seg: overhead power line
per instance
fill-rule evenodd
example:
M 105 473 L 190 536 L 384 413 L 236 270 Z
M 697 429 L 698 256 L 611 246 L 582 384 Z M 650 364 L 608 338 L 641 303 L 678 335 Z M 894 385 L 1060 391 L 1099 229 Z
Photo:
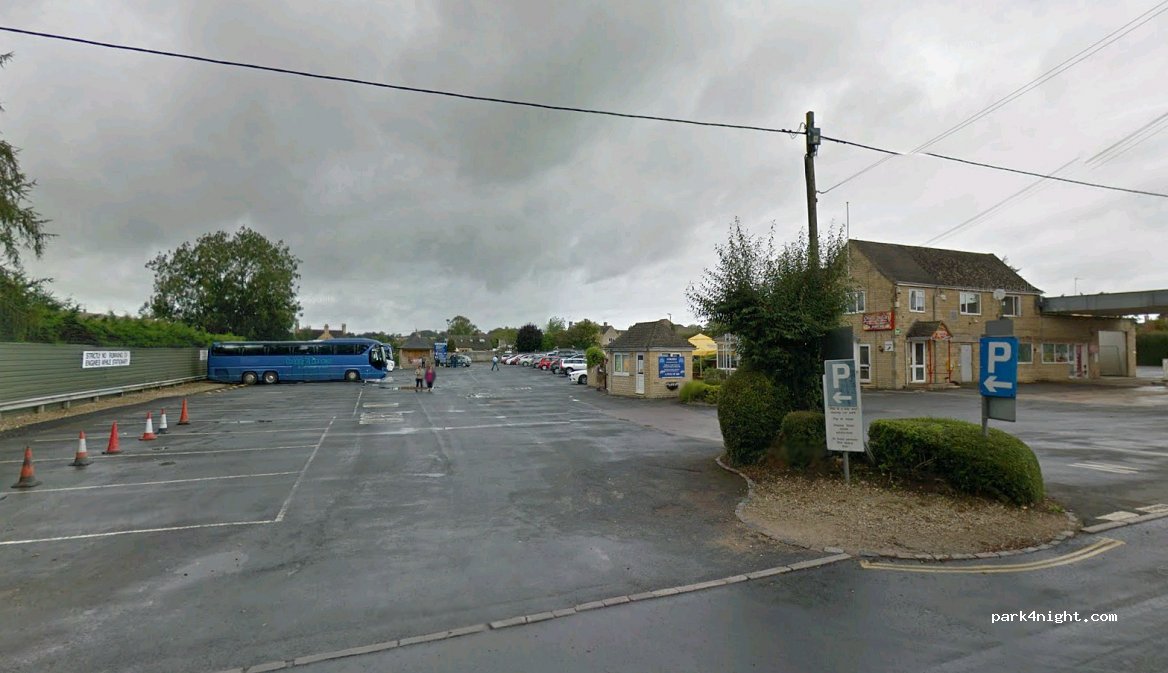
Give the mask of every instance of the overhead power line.
M 912 152 L 917 153 L 949 137 L 1061 74 L 1104 49 L 1168 10 L 1168 0 L 1165 0 L 1095 42 L 1037 77 L 958 123 L 914 148 Z M 818 193 L 825 194 L 843 185 L 888 161 L 890 157 L 885 157 Z
M 944 239 L 971 225 L 988 219 L 991 215 L 1019 197 L 1033 193 L 1037 188 L 1047 183 L 1045 177 L 1037 180 L 967 219 L 922 243 L 921 246 L 927 246 Z M 1077 157 L 1051 172 L 1052 177 L 1078 161 Z
M 1 31 L 113 49 L 206 63 L 336 82 L 485 102 L 550 110 L 711 127 L 794 135 L 807 135 L 805 128 L 796 130 L 770 127 L 713 122 L 554 105 L 511 99 L 466 94 L 442 90 L 407 86 L 256 64 L 98 41 L 75 37 L 9 27 L 0 25 Z M 1168 194 L 1163 194 L 1068 179 L 926 152 L 912 152 L 937 158 L 995 170 L 1018 173 L 1092 187 L 1144 195 L 1168 198 Z M 822 136 L 823 140 L 862 148 L 891 155 L 899 155 L 903 153 L 833 137 Z
M 688 119 L 626 113 L 604 110 L 554 105 L 408 86 L 264 65 L 205 57 L 195 55 L 99 41 L 63 35 L 4 26 L 0 26 L 0 31 L 107 48 L 220 65 L 381 88 L 470 100 L 558 111 L 581 113 L 711 127 L 802 135 L 805 131 L 760 126 L 701 121 Z
M 1109 190 L 1164 198 L 1168 198 L 1168 194 L 1147 191 L 1057 177 L 1057 176 L 1018 169 L 929 152 L 901 152 L 822 135 L 822 140 L 843 144 L 895 156 L 921 155 L 999 171 L 1014 173 L 1085 186 Z

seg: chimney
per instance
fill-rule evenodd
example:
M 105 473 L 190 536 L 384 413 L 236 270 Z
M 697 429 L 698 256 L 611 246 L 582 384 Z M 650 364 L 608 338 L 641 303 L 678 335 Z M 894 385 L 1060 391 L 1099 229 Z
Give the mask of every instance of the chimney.
M 344 323 L 342 323 L 340 332 L 342 336 L 343 335 L 347 332 L 346 327 L 348 326 Z

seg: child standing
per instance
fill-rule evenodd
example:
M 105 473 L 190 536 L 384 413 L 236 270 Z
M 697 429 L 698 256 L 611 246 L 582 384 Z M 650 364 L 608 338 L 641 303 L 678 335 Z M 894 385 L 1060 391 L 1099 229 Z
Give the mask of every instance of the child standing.
M 416 367 L 414 372 L 415 374 L 415 392 L 418 392 L 422 390 L 424 371 L 422 366 L 420 362 Z

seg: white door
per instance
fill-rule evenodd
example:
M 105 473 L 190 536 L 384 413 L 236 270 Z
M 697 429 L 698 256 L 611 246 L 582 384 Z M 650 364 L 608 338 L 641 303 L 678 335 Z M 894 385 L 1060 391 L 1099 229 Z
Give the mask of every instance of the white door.
M 644 394 L 645 390 L 644 371 L 644 353 L 638 353 L 636 357 L 635 384 L 635 390 L 636 394 Z
M 914 341 L 909 343 L 910 353 L 910 382 L 919 383 L 926 382 L 926 341 Z
M 972 344 L 960 344 L 960 383 L 968 383 L 972 381 Z

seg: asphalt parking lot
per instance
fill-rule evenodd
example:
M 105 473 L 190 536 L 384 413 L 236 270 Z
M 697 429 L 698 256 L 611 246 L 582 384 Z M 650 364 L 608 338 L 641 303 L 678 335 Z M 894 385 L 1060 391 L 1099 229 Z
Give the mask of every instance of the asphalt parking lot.
M 0 438 L 0 470 L 14 482 L 25 445 L 33 448 L 38 488 L 0 493 L 0 622 L 23 627 L 0 631 L 5 668 L 18 671 L 213 671 L 550 610 L 590 601 L 723 577 L 823 555 L 787 548 L 756 536 L 733 517 L 746 489 L 739 479 L 712 464 L 721 447 L 716 441 L 670 434 L 616 417 L 584 399 L 597 393 L 529 368 L 441 370 L 433 394 L 371 384 L 313 384 L 240 387 L 190 398 L 191 426 L 176 426 L 178 400 L 155 401 L 149 409 L 167 408 L 170 432 L 154 441 L 140 441 L 147 406 L 130 407 L 54 422 Z M 94 464 L 82 469 L 69 466 L 83 429 Z M 102 456 L 113 420 L 118 422 L 122 455 Z M 397 372 L 396 383 L 413 384 Z
M 440 370 L 434 393 L 414 393 L 408 373 L 396 372 L 394 385 L 310 384 L 233 388 L 189 398 L 192 425 L 177 427 L 178 400 L 154 401 L 149 410 L 169 409 L 170 434 L 140 442 L 147 405 L 138 405 L 50 423 L 0 437 L 0 471 L 15 482 L 25 445 L 33 448 L 39 488 L 0 493 L 0 621 L 23 628 L 0 630 L 4 667 L 18 671 L 215 671 L 533 614 L 611 597 L 699 582 L 822 556 L 762 540 L 733 517 L 745 486 L 711 461 L 721 450 L 715 410 L 663 401 L 632 401 L 609 397 L 552 375 L 521 367 Z M 1040 457 L 1049 491 L 1086 519 L 1168 503 L 1165 390 L 1153 387 L 1032 386 L 1022 388 L 1017 425 L 996 424 L 1028 440 Z M 976 394 L 962 391 L 865 393 L 866 419 L 931 414 L 977 420 Z M 84 429 L 94 463 L 83 470 L 68 466 Z M 118 421 L 122 455 L 100 456 L 114 420 Z

